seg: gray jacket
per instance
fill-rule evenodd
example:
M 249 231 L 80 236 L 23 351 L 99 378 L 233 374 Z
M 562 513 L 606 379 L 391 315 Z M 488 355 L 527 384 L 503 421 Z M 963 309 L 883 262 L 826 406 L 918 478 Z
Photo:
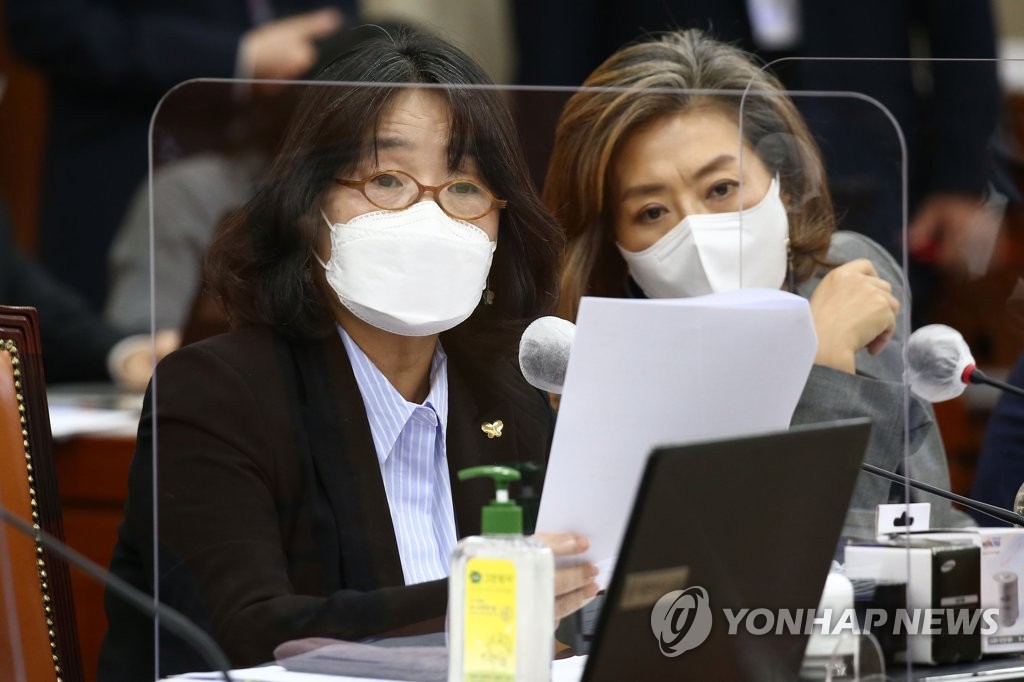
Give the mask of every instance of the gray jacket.
M 904 303 L 896 333 L 880 354 L 874 357 L 862 349 L 856 356 L 856 375 L 814 364 L 793 417 L 792 424 L 803 424 L 867 416 L 872 422 L 872 430 L 865 461 L 890 471 L 905 473 L 911 477 L 948 490 L 950 485 L 946 454 L 930 403 L 915 397 L 903 381 L 904 371 L 903 352 L 906 330 L 903 326 L 909 315 L 909 299 L 901 269 L 894 260 L 880 245 L 857 233 L 841 231 L 834 233 L 828 257 L 830 262 L 838 264 L 861 258 L 871 261 L 879 275 L 893 286 L 893 296 Z M 904 487 L 867 473 L 861 473 L 855 488 L 843 534 L 861 538 L 874 538 L 875 508 L 878 503 L 906 501 Z M 971 525 L 970 517 L 952 508 L 950 503 L 935 496 L 911 490 L 911 501 L 930 502 L 932 506 L 932 528 Z M 826 271 L 817 274 L 798 288 L 798 294 L 809 299 L 825 275 Z
M 203 261 L 220 223 L 229 212 L 244 205 L 252 195 L 256 177 L 264 162 L 258 155 L 224 156 L 213 154 L 203 154 L 170 163 L 156 170 L 153 176 L 152 233 L 150 227 L 150 184 L 145 180 L 137 189 L 109 253 L 110 288 L 105 310 L 106 320 L 132 333 L 150 333 L 151 306 L 156 329 L 182 329 L 186 324 L 203 278 Z M 151 281 L 156 287 L 150 300 Z

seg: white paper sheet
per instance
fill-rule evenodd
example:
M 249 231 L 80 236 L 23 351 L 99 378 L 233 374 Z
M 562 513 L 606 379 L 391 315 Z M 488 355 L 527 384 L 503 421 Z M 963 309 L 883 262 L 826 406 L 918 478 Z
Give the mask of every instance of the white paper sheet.
M 602 569 L 598 582 L 607 585 L 647 457 L 656 446 L 743 435 L 787 428 L 814 361 L 817 342 L 807 300 L 776 290 L 748 289 L 696 298 L 651 300 L 583 298 L 577 320 L 577 330 L 563 390 L 537 526 L 542 531 L 574 531 L 586 535 L 592 544 L 587 557 Z
M 91 383 L 47 385 L 47 395 L 52 436 L 57 441 L 80 435 L 100 434 L 135 438 L 143 401 L 143 394 L 122 392 L 111 384 Z
M 369 682 L 369 678 L 360 678 L 291 672 L 280 666 L 270 666 L 229 671 L 233 680 L 244 682 Z M 552 668 L 552 682 L 575 682 L 581 678 L 586 659 L 586 656 L 553 661 Z M 220 673 L 202 672 L 166 678 L 165 682 L 177 681 L 204 682 L 216 682 L 224 679 Z M 403 682 L 376 679 L 371 682 Z
M 68 405 L 49 405 L 49 415 L 53 440 L 66 439 L 77 435 L 96 434 L 134 437 L 138 428 L 139 412 L 132 410 L 116 410 L 80 407 Z
M 352 677 L 291 672 L 278 665 L 234 670 L 229 671 L 231 678 L 237 682 L 368 682 L 369 678 L 356 678 Z M 221 673 L 205 672 L 203 673 L 191 673 L 166 679 L 164 682 L 178 681 L 201 682 L 216 682 L 224 679 Z M 397 680 L 384 680 L 378 679 L 371 682 L 408 682 Z

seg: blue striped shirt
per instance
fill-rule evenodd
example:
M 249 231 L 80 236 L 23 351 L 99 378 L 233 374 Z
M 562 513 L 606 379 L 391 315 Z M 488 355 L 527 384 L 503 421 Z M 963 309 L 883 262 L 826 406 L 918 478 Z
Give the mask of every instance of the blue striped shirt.
M 448 411 L 447 357 L 438 341 L 431 363 L 429 393 L 422 405 L 406 401 L 339 324 L 338 329 L 350 360 L 366 411 L 387 497 L 406 585 L 447 577 L 450 555 L 457 541 L 445 441 Z

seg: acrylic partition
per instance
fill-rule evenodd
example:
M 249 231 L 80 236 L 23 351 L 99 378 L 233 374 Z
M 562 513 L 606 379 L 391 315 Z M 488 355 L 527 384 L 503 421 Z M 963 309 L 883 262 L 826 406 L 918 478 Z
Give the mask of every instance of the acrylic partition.
M 905 567 L 909 558 L 901 543 L 875 550 L 884 518 L 911 519 L 921 508 L 906 506 L 920 496 L 900 480 L 912 458 L 945 471 L 944 453 L 938 431 L 931 431 L 928 408 L 913 398 L 905 382 L 906 344 L 910 332 L 911 290 L 904 276 L 906 158 L 903 131 L 884 106 L 862 93 L 829 88 L 778 93 L 775 77 L 760 68 L 749 75 L 738 116 L 744 139 L 744 182 L 754 189 L 758 178 L 771 177 L 775 181 L 766 194 L 756 190 L 748 201 L 744 191 L 739 239 L 745 260 L 759 251 L 776 184 L 788 224 L 788 242 L 774 250 L 785 253 L 785 288 L 807 301 L 817 341 L 813 361 L 792 420 L 793 426 L 867 418 L 871 431 L 858 463 L 876 470 L 858 473 L 818 611 L 801 674 L 812 679 L 884 679 L 887 664 L 893 666 L 903 642 L 893 642 L 864 627 L 868 607 L 892 617 L 897 603 L 872 602 L 863 582 L 853 579 L 846 569 L 847 561 L 859 562 L 860 552 L 881 552 L 886 566 Z M 794 488 L 816 489 L 823 501 L 830 494 L 848 494 L 848 490 L 817 480 L 810 471 L 805 479 L 792 478 Z M 917 576 L 904 571 L 897 576 L 878 576 L 876 582 L 896 583 L 889 589 L 909 593 Z M 859 182 L 843 185 L 836 168 L 857 168 Z M 951 505 L 933 497 L 936 517 Z M 927 482 L 947 489 L 944 476 L 934 475 Z M 767 275 L 748 269 L 748 286 L 758 286 L 753 278 Z M 840 450 L 822 449 L 823 457 L 839 457 Z M 775 627 L 785 627 L 785 621 L 776 617 Z M 805 501 L 808 516 L 816 509 Z
M 927 498 L 934 526 L 958 522 L 946 503 L 874 474 L 857 473 L 859 430 L 829 431 L 821 425 L 858 417 L 872 420 L 864 462 L 948 488 L 946 453 L 930 407 L 909 391 L 904 372 L 912 306 L 906 279 L 906 124 L 872 97 L 841 87 L 802 92 L 739 86 L 732 90 L 498 88 L 194 81 L 170 91 L 153 118 L 150 203 L 137 204 L 137 255 L 133 306 L 158 329 L 181 329 L 184 348 L 159 365 L 144 412 L 134 469 L 117 573 L 197 624 L 239 669 L 294 653 L 280 644 L 312 637 L 365 641 L 414 634 L 444 644 L 447 560 L 456 539 L 480 532 L 480 510 L 494 494 L 491 483 L 457 480 L 456 471 L 478 464 L 515 465 L 527 526 L 586 534 L 610 592 L 602 620 L 604 648 L 590 661 L 608 673 L 643 656 L 671 675 L 714 657 L 742 670 L 773 669 L 825 679 L 901 672 L 900 639 L 861 629 L 865 607 L 894 614 L 915 590 L 909 578 L 844 578 L 848 541 L 875 541 L 877 504 L 903 505 L 887 513 L 910 518 Z M 614 571 L 649 453 L 656 448 L 753 437 L 791 426 L 803 445 L 769 447 L 767 471 L 694 460 L 680 486 L 678 518 L 647 520 L 630 537 L 665 537 L 666 552 L 631 556 Z M 157 677 L 215 667 L 193 640 L 169 633 L 130 607 L 112 608 L 111 650 Z M 651 618 L 660 597 L 674 591 L 692 600 L 701 587 L 714 617 L 708 634 L 681 655 L 665 656 Z M 682 566 L 652 599 L 624 605 L 629 575 Z M 575 332 L 550 326 L 518 345 L 525 324 L 546 314 L 578 322 Z M 520 373 L 546 390 L 563 388 L 554 413 Z M 750 446 L 734 442 L 721 457 L 750 458 Z M 831 621 L 815 613 L 827 581 Z M 912 553 L 903 541 L 889 550 L 906 566 Z M 680 603 L 671 602 L 665 620 L 670 629 Z M 823 450 L 803 465 L 808 446 Z M 840 620 L 857 607 L 862 621 Z M 619 653 L 615 641 L 640 642 Z
M 930 502 L 930 528 L 942 530 L 976 524 L 982 529 L 965 534 L 892 537 L 906 547 L 906 565 L 898 568 L 870 549 L 847 549 L 844 570 L 854 585 L 858 602 L 893 603 L 889 582 L 910 572 L 912 580 L 899 605 L 906 608 L 902 637 L 890 621 L 870 629 L 885 651 L 905 643 L 909 653 L 889 658 L 889 675 L 898 677 L 938 663 L 947 671 L 959 665 L 958 672 L 1012 666 L 1024 647 L 1024 624 L 1019 623 L 1020 595 L 1016 588 L 1024 561 L 1022 531 L 1008 530 L 1007 515 L 1024 480 L 1015 434 L 1018 395 L 978 383 L 987 376 L 1024 386 L 1024 374 L 1015 369 L 1024 343 L 1020 314 L 1021 270 L 1019 238 L 1021 108 L 1014 84 L 1020 82 L 1021 61 L 972 60 L 781 59 L 766 66 L 788 86 L 807 93 L 793 98 L 822 148 L 840 230 L 862 232 L 884 246 L 902 267 L 908 286 L 900 321 L 910 341 L 902 351 L 905 444 L 897 472 L 997 507 L 996 517 L 907 488 L 907 502 Z M 874 151 L 891 144 L 891 130 L 898 130 L 905 161 L 904 186 L 892 184 L 894 174 Z M 885 112 L 885 119 L 861 116 L 855 108 L 834 106 L 843 91 Z M 909 507 L 907 516 L 920 522 L 921 514 Z M 930 576 L 928 560 L 943 569 Z M 818 89 L 834 91 L 828 98 L 815 96 Z
M 280 644 L 316 636 L 359 641 L 413 634 L 443 645 L 449 557 L 459 537 L 481 533 L 481 510 L 494 496 L 494 483 L 454 478 L 463 468 L 503 463 L 520 471 L 512 494 L 522 501 L 526 527 L 534 525 L 554 416 L 546 397 L 523 381 L 514 358 L 525 324 L 555 310 L 561 232 L 542 206 L 508 106 L 517 94 L 489 88 L 465 89 L 313 83 L 194 82 L 168 93 L 153 121 L 152 262 L 155 324 L 182 325 L 184 347 L 158 367 L 139 448 L 153 459 L 135 466 L 127 524 L 159 542 L 126 548 L 134 565 L 155 567 L 156 595 L 210 633 L 236 668 L 284 657 Z M 210 667 L 191 644 L 160 634 L 159 676 Z M 139 619 L 123 614 L 133 633 L 144 631 Z

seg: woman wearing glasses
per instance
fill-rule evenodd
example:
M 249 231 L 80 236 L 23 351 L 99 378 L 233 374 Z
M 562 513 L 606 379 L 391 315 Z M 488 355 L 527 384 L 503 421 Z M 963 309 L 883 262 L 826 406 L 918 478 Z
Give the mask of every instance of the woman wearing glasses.
M 509 114 L 496 92 L 458 88 L 488 82 L 481 69 L 450 45 L 420 34 L 401 32 L 365 40 L 324 69 L 320 80 L 390 85 L 311 85 L 263 186 L 214 244 L 211 255 L 214 284 L 237 330 L 184 348 L 161 363 L 145 407 L 126 514 L 112 571 L 150 592 L 156 575 L 160 599 L 182 610 L 210 632 L 237 666 L 267 661 L 281 642 L 313 636 L 356 640 L 443 630 L 449 554 L 459 537 L 479 532 L 480 511 L 494 493 L 486 482 L 451 483 L 457 470 L 479 464 L 544 463 L 553 424 L 545 398 L 525 383 L 512 362 L 524 324 L 553 309 L 561 235 L 531 189 Z M 152 625 L 108 594 L 109 632 L 101 665 L 105 679 L 143 679 L 153 671 Z M 556 572 L 557 615 L 571 613 L 596 593 L 595 568 L 587 564 Z M 208 667 L 185 643 L 162 636 L 160 675 Z M 566 533 L 545 538 L 557 555 L 584 551 L 587 540 Z M 159 562 L 152 565 L 152 469 L 156 444 Z

